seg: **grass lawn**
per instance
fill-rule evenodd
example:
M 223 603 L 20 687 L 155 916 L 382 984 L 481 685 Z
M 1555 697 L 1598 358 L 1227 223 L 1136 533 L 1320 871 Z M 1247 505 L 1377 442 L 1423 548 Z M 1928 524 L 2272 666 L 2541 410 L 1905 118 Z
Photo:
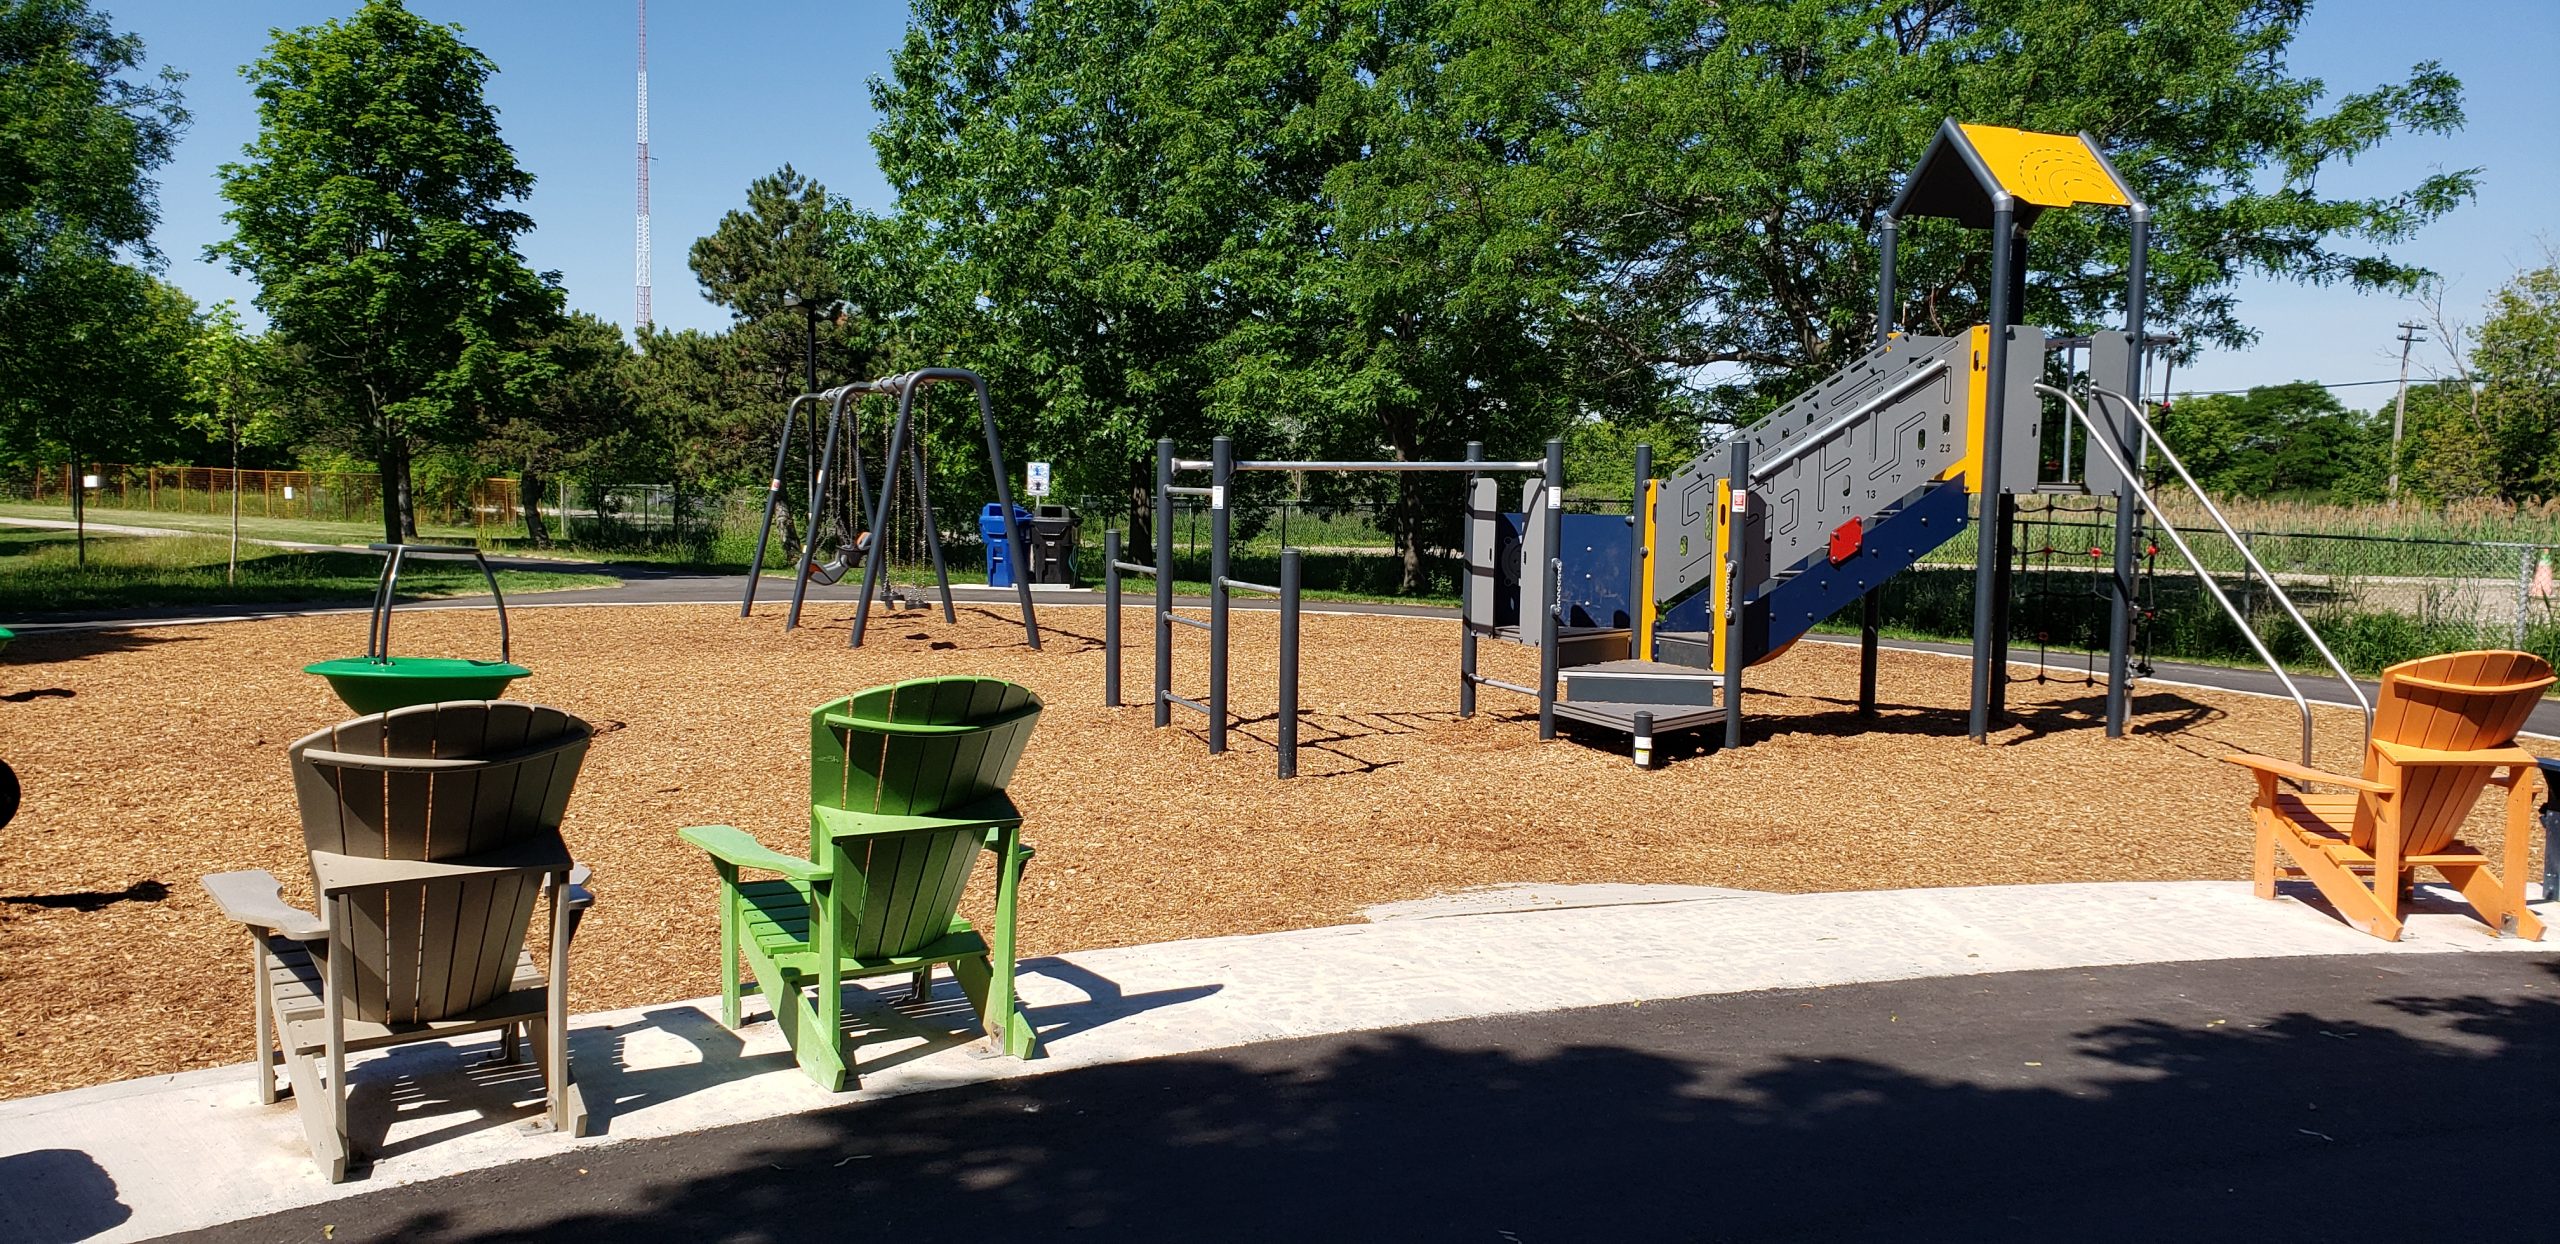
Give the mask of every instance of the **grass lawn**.
M 115 609 L 167 605 L 367 599 L 377 583 L 382 559 L 369 553 L 300 552 L 250 544 L 242 547 L 239 583 L 226 583 L 227 541 L 211 537 L 90 536 L 86 566 L 78 563 L 73 532 L 42 529 L 0 528 L 0 614 L 15 616 L 58 611 Z M 476 567 L 464 562 L 434 561 L 404 565 L 401 583 L 404 597 L 470 595 L 487 590 Z M 617 581 L 604 575 L 499 570 L 500 587 L 508 593 L 608 586 Z

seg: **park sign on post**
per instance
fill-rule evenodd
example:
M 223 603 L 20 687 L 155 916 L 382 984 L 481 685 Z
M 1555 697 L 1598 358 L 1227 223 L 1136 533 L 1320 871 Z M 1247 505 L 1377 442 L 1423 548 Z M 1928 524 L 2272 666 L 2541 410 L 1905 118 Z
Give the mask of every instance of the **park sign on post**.
M 1049 496 L 1051 489 L 1051 463 L 1043 461 L 1034 461 L 1027 464 L 1026 492 L 1031 496 L 1037 498 Z

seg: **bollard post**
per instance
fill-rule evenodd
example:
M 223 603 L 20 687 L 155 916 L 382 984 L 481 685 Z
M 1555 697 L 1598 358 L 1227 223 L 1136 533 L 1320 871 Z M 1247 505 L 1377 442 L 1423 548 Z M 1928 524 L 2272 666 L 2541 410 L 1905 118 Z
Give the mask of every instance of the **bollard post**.
M 1633 735 L 1633 761 L 1636 768 L 1646 770 L 1652 768 L 1654 741 L 1654 718 L 1650 711 L 1639 711 L 1634 714 L 1632 727 Z
M 1231 438 L 1221 436 L 1213 440 L 1211 482 L 1210 638 L 1208 706 L 1208 749 L 1211 755 L 1225 754 L 1227 748 L 1227 704 L 1229 649 L 1229 541 L 1230 529 L 1229 490 L 1232 480 L 1233 447 Z
M 1104 619 L 1105 641 L 1104 696 L 1106 707 L 1122 706 L 1121 682 L 1121 533 L 1115 529 L 1106 529 L 1104 544 Z
M 1285 779 L 1296 777 L 1299 716 L 1298 686 L 1300 642 L 1301 553 L 1295 549 L 1284 549 L 1280 556 L 1279 576 L 1280 600 L 1280 644 L 1278 682 L 1278 776 Z

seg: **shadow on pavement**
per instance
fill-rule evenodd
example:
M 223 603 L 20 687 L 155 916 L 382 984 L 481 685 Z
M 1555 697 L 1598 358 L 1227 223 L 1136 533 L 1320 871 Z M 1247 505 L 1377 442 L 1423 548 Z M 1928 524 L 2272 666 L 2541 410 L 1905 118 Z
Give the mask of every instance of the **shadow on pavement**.
M 2560 961 L 2511 955 L 2173 965 L 1999 976 L 1686 1000 L 1286 1042 L 920 1094 L 664 1141 L 634 1142 L 234 1225 L 213 1238 L 305 1238 L 327 1222 L 342 1240 L 1040 1238 L 1088 1230 L 1092 1239 L 1996 1239 L 2391 1238 L 2444 1230 L 2450 1212 L 2472 1231 L 2515 1235 L 2550 1170 L 2532 1131 L 2560 1099 Z

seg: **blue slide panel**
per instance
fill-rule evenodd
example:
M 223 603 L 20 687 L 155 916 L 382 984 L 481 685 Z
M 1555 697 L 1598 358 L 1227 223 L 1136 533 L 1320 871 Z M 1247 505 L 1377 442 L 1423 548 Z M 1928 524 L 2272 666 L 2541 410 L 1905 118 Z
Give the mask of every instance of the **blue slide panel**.
M 1825 556 L 1815 556 L 1793 577 L 1776 584 L 1758 604 L 1765 610 L 1766 640 L 1759 652 L 1771 651 L 1794 640 L 1963 531 L 1969 523 L 1969 496 L 1961 481 L 1946 481 L 1935 485 L 1864 533 L 1858 552 L 1836 566 Z
M 1567 513 L 1562 516 L 1562 593 L 1566 608 L 1559 624 L 1567 628 L 1631 628 L 1632 526 L 1624 516 Z M 1496 625 L 1508 625 L 1519 621 L 1521 534 L 1526 518 L 1520 513 L 1503 513 L 1497 533 Z

